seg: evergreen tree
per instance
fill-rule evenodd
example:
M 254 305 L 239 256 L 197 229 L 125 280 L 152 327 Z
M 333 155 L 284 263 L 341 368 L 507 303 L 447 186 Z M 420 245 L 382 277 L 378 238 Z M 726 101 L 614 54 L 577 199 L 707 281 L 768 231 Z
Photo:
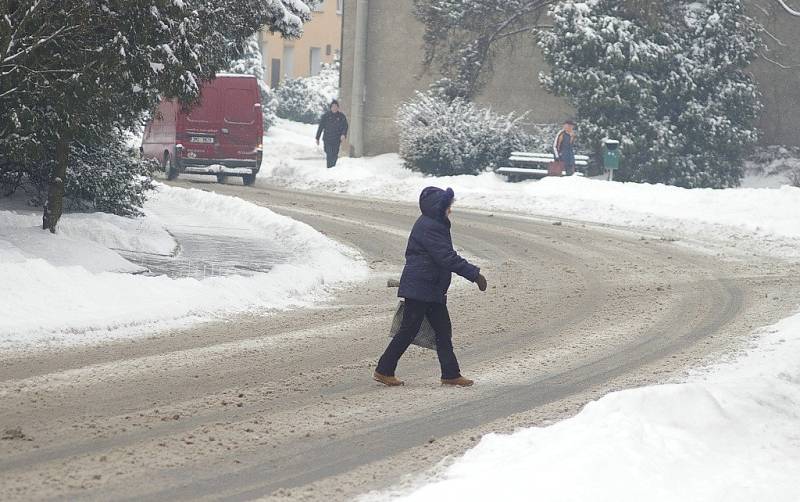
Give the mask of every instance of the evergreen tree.
M 604 136 L 622 140 L 623 161 L 619 179 L 643 182 L 657 182 L 688 187 L 725 187 L 738 185 L 742 176 L 743 155 L 757 141 L 756 118 L 760 108 L 759 94 L 753 80 L 744 70 L 754 59 L 760 46 L 757 24 L 745 15 L 742 0 L 708 0 L 689 4 L 674 0 L 660 3 L 632 0 L 593 0 L 585 2 L 567 1 L 553 7 L 554 28 L 540 33 L 540 45 L 552 70 L 541 79 L 548 90 L 567 99 L 577 109 L 582 143 L 599 146 Z
M 178 99 L 188 107 L 197 100 L 201 83 L 210 79 L 231 60 L 229 40 L 235 48 L 262 26 L 289 37 L 301 35 L 303 22 L 309 19 L 317 0 L 7 0 L 0 3 L 0 151 L 3 164 L 26 170 L 42 162 L 53 161 L 42 226 L 54 232 L 62 211 L 65 183 L 72 143 L 95 144 L 110 131 L 130 129 L 145 110 L 152 108 L 160 95 Z

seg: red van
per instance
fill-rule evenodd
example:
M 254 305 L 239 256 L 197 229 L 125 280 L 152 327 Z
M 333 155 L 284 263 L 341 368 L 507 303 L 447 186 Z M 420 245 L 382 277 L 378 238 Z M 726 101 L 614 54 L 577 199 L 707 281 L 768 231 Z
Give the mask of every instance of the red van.
M 170 181 L 182 173 L 217 175 L 218 182 L 224 182 L 228 176 L 241 177 L 245 185 L 252 185 L 260 168 L 262 157 L 263 122 L 258 82 L 253 75 L 218 74 L 216 79 L 203 85 L 200 102 L 185 113 L 175 100 L 162 100 L 145 129 L 141 150 L 143 156 L 161 162 Z

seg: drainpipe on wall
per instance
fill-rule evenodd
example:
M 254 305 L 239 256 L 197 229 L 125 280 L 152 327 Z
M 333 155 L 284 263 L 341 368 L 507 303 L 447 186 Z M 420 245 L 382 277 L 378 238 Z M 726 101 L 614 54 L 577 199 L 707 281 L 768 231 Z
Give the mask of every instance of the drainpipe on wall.
M 366 98 L 367 29 L 369 4 L 368 0 L 357 0 L 356 7 L 355 33 L 352 90 L 351 94 L 352 104 L 350 141 L 351 145 L 351 157 L 361 157 L 364 153 L 364 109 Z

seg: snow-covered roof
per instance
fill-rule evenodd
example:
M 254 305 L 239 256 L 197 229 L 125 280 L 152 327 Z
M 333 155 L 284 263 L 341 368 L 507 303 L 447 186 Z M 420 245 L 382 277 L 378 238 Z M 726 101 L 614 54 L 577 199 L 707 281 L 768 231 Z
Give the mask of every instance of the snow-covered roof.
M 223 72 L 219 72 L 215 74 L 217 78 L 222 77 L 227 77 L 246 78 L 256 78 L 254 75 L 244 74 L 227 73 Z

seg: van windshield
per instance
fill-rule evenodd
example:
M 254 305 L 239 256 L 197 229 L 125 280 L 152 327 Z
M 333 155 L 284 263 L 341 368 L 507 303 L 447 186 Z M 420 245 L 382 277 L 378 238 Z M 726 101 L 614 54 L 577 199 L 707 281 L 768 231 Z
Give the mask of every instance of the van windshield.
M 219 122 L 220 106 L 219 91 L 212 87 L 205 87 L 202 92 L 201 101 L 195 106 L 191 110 L 187 118 L 192 122 Z

